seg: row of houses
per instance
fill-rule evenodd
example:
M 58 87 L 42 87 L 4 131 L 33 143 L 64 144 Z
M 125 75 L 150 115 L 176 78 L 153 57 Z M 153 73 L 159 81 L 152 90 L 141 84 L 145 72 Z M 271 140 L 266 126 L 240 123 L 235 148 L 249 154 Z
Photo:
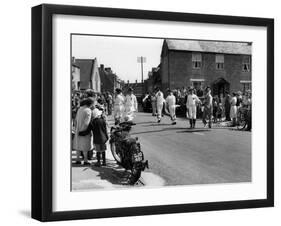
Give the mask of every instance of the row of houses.
M 112 70 L 110 67 L 105 67 L 102 63 L 99 68 L 97 58 L 91 59 L 77 59 L 72 56 L 72 90 L 84 90 L 91 89 L 94 91 L 99 93 L 108 91 L 113 93 L 116 88 L 122 88 L 124 83 Z
M 78 59 L 72 58 L 72 88 L 78 90 L 92 89 L 97 92 L 102 92 L 109 91 L 113 93 L 116 88 L 126 89 L 130 87 L 134 88 L 135 94 L 140 97 L 146 92 L 152 92 L 156 86 L 164 90 L 168 88 L 173 89 L 180 89 L 192 86 L 196 88 L 210 86 L 214 95 L 224 94 L 227 92 L 231 93 L 238 90 L 243 91 L 251 89 L 252 71 L 252 44 L 244 42 L 205 41 L 193 40 L 180 40 L 164 39 L 162 47 L 160 64 L 152 69 L 148 74 L 148 78 L 143 82 L 125 83 L 114 73 L 110 67 L 106 67 L 102 64 L 98 66 L 97 59 Z
M 149 72 L 148 77 L 144 83 L 145 91 L 150 92 L 157 86 L 164 90 L 168 88 L 173 89 L 180 89 L 184 87 L 192 86 L 196 88 L 210 86 L 214 95 L 225 95 L 226 91 L 230 93 L 238 90 L 245 91 L 251 88 L 252 72 L 251 68 L 252 56 L 252 44 L 243 42 L 206 41 L 192 40 L 175 40 L 167 39 L 163 41 L 161 56 L 161 60 L 160 64 Z

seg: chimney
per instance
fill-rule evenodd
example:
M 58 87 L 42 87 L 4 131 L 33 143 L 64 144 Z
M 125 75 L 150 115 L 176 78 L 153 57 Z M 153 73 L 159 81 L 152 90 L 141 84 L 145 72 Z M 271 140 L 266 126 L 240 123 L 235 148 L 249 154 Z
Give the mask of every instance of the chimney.
M 137 83 L 137 78 L 135 81 L 136 85 Z

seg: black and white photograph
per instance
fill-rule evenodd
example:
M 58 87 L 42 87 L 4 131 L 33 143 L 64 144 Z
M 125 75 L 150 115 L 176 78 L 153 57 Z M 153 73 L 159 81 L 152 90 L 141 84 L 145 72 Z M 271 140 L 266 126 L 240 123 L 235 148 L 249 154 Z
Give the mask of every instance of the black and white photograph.
M 71 70 L 71 108 L 69 114 L 71 114 L 71 157 L 70 161 L 71 179 L 71 192 L 85 191 L 124 189 L 155 188 L 166 186 L 178 186 L 247 183 L 252 182 L 252 75 L 252 42 L 244 41 L 165 38 L 103 35 L 72 33 L 70 39 L 71 59 L 69 59 Z
M 32 8 L 32 185 L 32 218 L 42 221 L 49 221 L 134 216 L 269 207 L 274 206 L 274 20 L 270 18 L 175 12 L 171 11 L 137 10 L 132 9 L 43 4 Z

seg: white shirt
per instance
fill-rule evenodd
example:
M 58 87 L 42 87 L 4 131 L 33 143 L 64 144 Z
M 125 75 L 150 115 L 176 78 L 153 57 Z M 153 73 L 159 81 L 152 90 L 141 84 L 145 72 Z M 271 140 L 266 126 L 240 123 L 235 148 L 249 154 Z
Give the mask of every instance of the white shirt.
M 156 96 L 156 103 L 159 104 L 163 104 L 165 101 L 163 94 L 161 91 L 158 91 L 155 96 Z
M 172 94 L 170 95 L 168 95 L 166 99 L 166 104 L 167 102 L 168 106 L 171 106 L 176 105 L 176 99 L 174 95 Z
M 126 95 L 125 100 L 125 107 L 128 108 L 133 108 L 133 111 L 137 111 L 138 105 L 136 96 L 134 94 L 128 95 L 130 94 Z
M 237 101 L 237 97 L 235 96 L 233 97 L 232 97 L 231 101 L 231 105 L 234 106 L 236 106 Z
M 196 106 L 196 104 L 201 102 L 200 99 L 196 96 L 198 95 L 193 94 L 189 94 L 187 97 L 187 101 L 186 106 Z
M 124 96 L 120 94 L 118 94 L 115 99 L 115 100 L 114 104 L 117 105 L 124 105 L 125 99 L 124 101 Z

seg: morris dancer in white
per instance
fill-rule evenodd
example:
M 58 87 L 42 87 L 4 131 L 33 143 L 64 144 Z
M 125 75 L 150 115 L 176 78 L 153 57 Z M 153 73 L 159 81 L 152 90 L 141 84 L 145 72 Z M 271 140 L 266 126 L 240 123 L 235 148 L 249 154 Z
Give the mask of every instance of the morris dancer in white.
M 230 117 L 232 121 L 232 126 L 236 126 L 237 120 L 237 93 L 233 93 L 233 96 L 230 103 L 231 104 L 230 113 Z
M 125 100 L 123 94 L 122 96 L 122 92 L 121 89 L 117 88 L 116 89 L 116 96 L 114 102 L 114 113 L 115 125 L 119 124 L 123 118 L 124 112 L 124 106 Z
M 125 98 L 125 121 L 131 121 L 133 120 L 135 116 L 135 112 L 137 112 L 138 108 L 137 98 L 136 97 L 133 93 L 133 89 L 130 87 L 128 90 L 128 92 Z
M 163 107 L 165 100 L 163 94 L 158 87 L 155 89 L 156 93 L 156 107 L 157 115 L 158 123 L 162 122 L 161 121 Z
M 170 90 L 168 90 L 168 95 L 166 99 L 166 109 L 170 112 L 167 112 L 170 116 L 171 117 L 172 125 L 175 125 L 176 123 L 176 99 L 172 91 Z
M 187 99 L 186 106 L 188 110 L 189 119 L 190 123 L 190 128 L 195 128 L 196 120 L 196 112 L 197 104 L 201 104 L 201 102 L 199 98 L 194 93 L 194 89 L 192 88 L 189 89 L 189 95 L 188 93 Z

